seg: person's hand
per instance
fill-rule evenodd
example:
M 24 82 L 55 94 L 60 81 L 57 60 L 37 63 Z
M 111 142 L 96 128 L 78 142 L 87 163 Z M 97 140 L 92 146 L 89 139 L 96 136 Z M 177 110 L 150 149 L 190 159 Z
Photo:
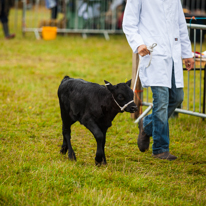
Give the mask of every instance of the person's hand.
M 148 54 L 150 54 L 150 52 L 147 48 L 146 45 L 140 45 L 138 48 L 138 54 L 142 56 L 142 57 Z
M 194 68 L 194 59 L 192 58 L 187 58 L 183 60 L 185 61 L 184 62 L 187 70 L 189 71 Z

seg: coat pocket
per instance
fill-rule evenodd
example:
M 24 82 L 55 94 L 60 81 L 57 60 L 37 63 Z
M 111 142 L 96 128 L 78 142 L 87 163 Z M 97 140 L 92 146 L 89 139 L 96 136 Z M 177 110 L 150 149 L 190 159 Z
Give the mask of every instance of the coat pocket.
M 145 39 L 145 41 L 147 46 L 152 46 L 155 42 L 157 45 L 157 46 L 153 48 L 153 55 L 162 56 L 166 55 L 166 44 L 164 38 L 165 37 L 159 36 L 152 36 Z

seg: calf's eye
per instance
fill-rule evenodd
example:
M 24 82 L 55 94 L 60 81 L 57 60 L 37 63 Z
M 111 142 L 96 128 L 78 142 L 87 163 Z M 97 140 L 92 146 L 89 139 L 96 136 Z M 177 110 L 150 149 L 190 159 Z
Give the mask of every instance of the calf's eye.
M 119 100 L 122 101 L 124 100 L 124 96 L 121 94 L 119 94 L 118 97 Z

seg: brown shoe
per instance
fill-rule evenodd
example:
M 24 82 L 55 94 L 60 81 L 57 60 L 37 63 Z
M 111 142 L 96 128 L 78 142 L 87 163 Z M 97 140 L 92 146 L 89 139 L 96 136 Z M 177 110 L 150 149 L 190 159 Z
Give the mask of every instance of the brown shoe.
M 15 38 L 15 34 L 11 34 L 5 37 L 6 40 L 7 38 L 7 40 Z
M 170 160 L 171 161 L 177 159 L 177 157 L 173 155 L 172 155 L 168 152 L 162 152 L 164 153 L 156 154 L 151 155 L 156 158 Z
M 137 142 L 139 149 L 141 152 L 144 152 L 149 149 L 150 140 L 150 136 L 149 136 L 144 132 L 143 125 L 143 117 L 139 122 L 139 134 Z

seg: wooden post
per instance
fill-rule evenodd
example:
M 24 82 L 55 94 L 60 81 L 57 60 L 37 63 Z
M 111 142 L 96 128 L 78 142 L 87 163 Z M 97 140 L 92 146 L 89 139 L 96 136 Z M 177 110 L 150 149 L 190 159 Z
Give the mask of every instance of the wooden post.
M 133 52 L 132 61 L 132 90 L 135 82 L 135 80 L 138 67 L 139 59 L 139 55 L 134 53 Z M 140 93 L 136 93 L 134 96 L 134 101 L 138 108 L 138 111 L 134 113 L 131 114 L 131 118 L 136 119 L 139 117 L 140 113 L 140 103 L 141 105 L 140 98 L 141 96 Z M 138 77 L 135 90 L 138 91 L 142 90 L 141 89 L 141 83 L 139 77 Z M 137 98 L 137 94 L 138 96 L 139 98 Z

